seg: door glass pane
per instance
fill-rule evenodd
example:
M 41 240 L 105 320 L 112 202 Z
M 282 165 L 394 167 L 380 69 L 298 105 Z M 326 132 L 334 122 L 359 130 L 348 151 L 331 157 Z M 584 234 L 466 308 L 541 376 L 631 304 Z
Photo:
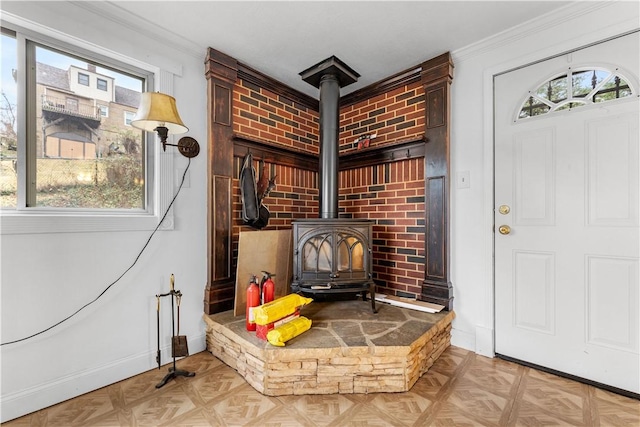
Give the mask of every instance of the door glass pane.
M 537 89 L 536 94 L 541 98 L 547 99 L 553 102 L 558 102 L 567 99 L 567 75 L 563 75 L 549 81 Z
M 322 234 L 310 238 L 303 248 L 303 271 L 308 272 L 331 272 L 331 262 L 332 252 L 330 235 Z
M 338 270 L 343 272 L 350 271 L 354 272 L 356 271 L 364 271 L 364 255 L 362 243 L 355 236 L 348 236 L 341 241 L 337 249 L 337 254 L 338 258 L 337 262 Z
M 2 89 L 0 103 L 0 209 L 15 208 L 17 201 L 17 80 L 17 64 L 16 39 L 12 36 L 3 33 L 1 40 L 1 85 Z
M 119 120 L 125 114 L 135 114 L 144 84 L 143 79 L 133 77 L 90 62 L 39 46 L 36 47 L 36 109 L 35 128 L 36 141 L 27 141 L 36 145 L 36 207 L 47 207 L 102 209 L 145 209 L 145 160 L 144 133 Z M 98 81 L 107 82 L 106 90 L 98 90 Z M 113 113 L 106 116 L 102 113 L 106 108 Z M 83 84 L 87 78 L 78 76 L 88 76 L 89 85 Z

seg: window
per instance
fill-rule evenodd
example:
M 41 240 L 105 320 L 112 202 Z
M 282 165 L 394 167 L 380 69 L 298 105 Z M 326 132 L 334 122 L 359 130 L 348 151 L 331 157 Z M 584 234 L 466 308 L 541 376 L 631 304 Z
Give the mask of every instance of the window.
M 547 81 L 528 94 L 519 111 L 518 120 L 546 114 L 614 100 L 631 96 L 633 92 L 627 80 L 622 77 L 617 71 L 595 68 L 580 68 L 558 75 Z
M 66 109 L 71 112 L 78 112 L 78 108 L 79 104 L 78 99 L 74 98 L 66 98 Z
M 131 126 L 131 122 L 135 116 L 135 112 L 127 111 L 125 111 L 124 114 L 124 124 L 127 126 Z
M 100 90 L 107 91 L 107 81 L 103 79 L 99 78 L 97 78 L 97 88 Z
M 0 207 L 7 206 L 15 207 L 16 203 L 17 175 L 17 150 L 18 146 L 17 129 L 17 42 L 14 35 L 3 31 L 1 40 L 2 62 L 0 67 L 2 88 L 0 103 Z
M 147 149 L 145 133 L 129 126 L 105 121 L 110 108 L 129 108 L 132 119 L 141 92 L 151 84 L 153 77 L 151 73 L 87 51 L 17 29 L 2 28 L 2 86 L 0 132 L 0 210 L 4 214 L 14 211 L 24 214 L 31 212 L 65 213 L 80 212 L 84 215 L 127 214 L 135 213 L 148 214 L 151 184 L 149 180 L 153 148 Z M 68 83 L 72 67 L 83 68 L 110 77 L 117 88 L 113 104 L 99 104 L 85 94 L 74 94 Z M 78 73 L 78 84 L 88 84 L 90 74 Z M 107 80 L 98 78 L 98 87 L 107 88 Z M 23 101 L 27 108 L 19 108 Z
M 81 73 L 78 73 L 78 83 L 85 86 L 89 86 L 90 82 L 89 77 L 89 75 Z

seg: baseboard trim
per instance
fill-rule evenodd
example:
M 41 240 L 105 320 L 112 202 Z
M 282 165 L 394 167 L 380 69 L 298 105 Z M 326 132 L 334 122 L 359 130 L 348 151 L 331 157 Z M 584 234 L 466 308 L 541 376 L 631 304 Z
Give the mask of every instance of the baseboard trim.
M 482 326 L 476 326 L 475 352 L 480 355 L 487 357 L 493 358 L 495 354 L 494 349 L 494 334 L 493 328 L 489 328 Z
M 451 343 L 453 346 L 461 348 L 475 352 L 476 342 L 476 338 L 474 334 L 453 327 L 451 333 Z M 454 321 L 455 324 L 455 318 Z
M 95 368 L 69 374 L 63 377 L 22 390 L 2 395 L 0 406 L 0 424 L 81 395 L 115 383 L 131 377 L 157 368 L 155 361 L 156 349 L 129 356 Z M 198 336 L 187 339 L 191 355 L 206 350 L 206 337 L 204 333 Z M 160 350 L 164 356 L 162 361 L 163 365 L 168 365 L 173 360 L 165 355 L 171 355 L 170 345 Z M 160 373 L 158 379 L 163 379 Z

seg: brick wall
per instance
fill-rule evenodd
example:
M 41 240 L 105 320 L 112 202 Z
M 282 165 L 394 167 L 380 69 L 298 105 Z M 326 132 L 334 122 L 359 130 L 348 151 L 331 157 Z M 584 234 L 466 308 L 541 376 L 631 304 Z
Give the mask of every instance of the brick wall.
M 347 170 L 339 173 L 339 204 L 341 217 L 374 219 L 373 236 L 373 272 L 378 292 L 402 296 L 415 296 L 421 294 L 421 283 L 424 278 L 424 227 L 425 221 L 424 184 L 424 159 L 418 158 Z M 234 89 L 233 108 L 235 133 L 318 156 L 319 151 L 319 119 L 318 112 L 247 81 L 239 80 Z M 340 108 L 340 154 L 356 151 L 355 139 L 362 134 L 376 133 L 377 137 L 371 142 L 371 147 L 420 138 L 424 133 L 424 94 L 420 83 L 410 83 Z M 273 163 L 264 163 L 270 176 L 277 175 L 275 190 L 263 201 L 271 213 L 268 229 L 290 229 L 292 219 L 317 218 L 319 210 L 318 176 L 316 172 Z M 239 182 L 237 178 L 242 164 L 242 158 L 234 157 L 233 218 L 233 265 L 235 270 L 237 255 L 237 245 L 240 231 L 253 230 L 242 223 Z M 260 173 L 260 159 L 254 156 L 256 172 Z
M 342 171 L 340 175 L 340 207 L 342 215 L 358 218 L 374 219 L 376 223 L 373 228 L 373 272 L 378 292 L 394 295 L 412 297 L 420 294 L 424 271 L 425 201 L 424 158 L 382 164 L 375 166 Z M 419 82 L 406 84 L 388 91 L 343 107 L 340 112 L 340 154 L 357 151 L 356 139 L 363 134 L 377 134 L 376 138 L 371 140 L 370 147 L 382 146 L 423 136 L 425 131 L 424 90 Z
M 424 278 L 424 226 L 425 222 L 424 185 L 424 158 L 388 163 L 381 165 L 340 172 L 340 196 L 339 203 L 342 216 L 357 218 L 366 218 L 376 220 L 373 229 L 373 272 L 378 292 L 394 295 L 411 297 L 421 294 L 421 283 Z
M 340 153 L 352 151 L 356 149 L 355 139 L 364 134 L 377 134 L 376 138 L 372 141 L 372 145 L 381 145 L 413 138 L 424 134 L 425 124 L 424 92 L 419 82 L 405 85 L 375 96 L 366 100 L 342 107 L 340 111 Z
M 234 89 L 233 100 L 234 132 L 316 155 L 319 153 L 319 113 L 308 108 L 301 104 L 244 80 L 239 80 Z
M 234 133 L 315 155 L 319 154 L 319 113 L 301 104 L 245 80 L 239 80 L 235 86 L 233 95 Z M 258 179 L 264 166 L 269 177 L 276 175 L 276 187 L 262 202 L 271 211 L 268 226 L 264 229 L 291 229 L 291 219 L 310 218 L 318 218 L 318 192 L 317 173 L 284 165 L 265 162 L 261 168 L 260 159 L 254 155 L 254 166 Z M 234 272 L 237 261 L 238 240 L 240 231 L 250 231 L 255 229 L 243 224 L 241 213 L 242 209 L 238 176 L 244 159 L 234 156 L 233 205 L 233 266 Z

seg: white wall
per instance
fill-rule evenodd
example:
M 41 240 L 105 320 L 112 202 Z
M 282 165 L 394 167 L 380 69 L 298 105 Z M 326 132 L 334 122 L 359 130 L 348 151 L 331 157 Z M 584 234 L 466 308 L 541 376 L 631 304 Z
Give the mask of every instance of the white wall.
M 204 288 L 206 284 L 206 110 L 206 81 L 204 75 L 205 46 L 196 54 L 188 49 L 178 50 L 94 14 L 84 6 L 23 2 L 2 2 L 3 20 L 18 17 L 28 24 L 37 23 L 51 28 L 67 41 L 84 40 L 132 59 L 176 74 L 172 83 L 181 117 L 190 130 L 187 134 L 200 142 L 202 151 L 191 163 L 187 188 L 183 188 L 174 205 L 174 229 L 157 233 L 136 265 L 100 299 L 71 320 L 36 338 L 1 348 L 1 420 L 5 421 L 154 368 L 156 351 L 156 294 L 168 291 L 170 273 L 176 276 L 176 288 L 182 291 L 181 334 L 188 335 L 191 354 L 205 349 L 204 324 L 202 319 Z M 130 266 L 150 235 L 150 231 L 25 234 L 1 236 L 1 342 L 7 342 L 37 332 L 62 319 L 93 299 Z M 170 363 L 170 299 L 163 300 L 163 363 Z M 178 180 L 188 161 L 169 146 L 165 155 L 173 156 L 173 167 Z M 167 372 L 164 368 L 157 373 L 159 382 Z
M 455 68 L 452 89 L 452 124 L 451 147 L 452 176 L 454 180 L 452 187 L 452 216 L 451 227 L 452 249 L 451 260 L 454 291 L 454 309 L 457 315 L 453 324 L 452 343 L 487 356 L 494 356 L 493 248 L 493 75 L 639 28 L 639 2 L 620 2 L 577 2 L 555 12 L 452 53 Z M 455 177 L 462 171 L 469 171 L 470 188 L 456 189 Z

